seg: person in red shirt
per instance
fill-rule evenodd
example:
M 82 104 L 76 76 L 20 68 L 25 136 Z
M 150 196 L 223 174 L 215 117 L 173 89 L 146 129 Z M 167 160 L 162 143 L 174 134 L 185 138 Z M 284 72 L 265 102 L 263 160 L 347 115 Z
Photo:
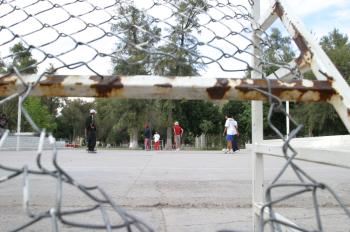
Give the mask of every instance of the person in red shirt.
M 183 129 L 179 124 L 177 121 L 174 124 L 173 129 L 174 133 L 174 137 L 175 147 L 178 152 L 180 149 L 181 142 L 181 138 L 183 134 L 184 130 Z

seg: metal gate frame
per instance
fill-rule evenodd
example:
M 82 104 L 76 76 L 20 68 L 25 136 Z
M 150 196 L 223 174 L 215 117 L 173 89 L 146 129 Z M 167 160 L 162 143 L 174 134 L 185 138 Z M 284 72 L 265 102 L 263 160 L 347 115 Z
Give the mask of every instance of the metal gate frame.
M 258 39 L 262 32 L 266 31 L 276 20 L 280 20 L 293 39 L 300 51 L 300 56 L 290 63 L 296 64 L 302 73 L 311 70 L 318 80 L 330 80 L 332 87 L 338 93 L 326 100 L 332 104 L 348 131 L 350 132 L 350 87 L 325 53 L 321 47 L 295 16 L 284 0 L 271 0 L 271 6 L 264 14 L 260 15 L 260 0 L 256 0 L 252 8 L 252 12 L 253 18 L 257 20 L 257 27 L 261 30 L 255 30 L 253 36 L 253 41 L 258 43 Z M 253 210 L 253 231 L 260 231 L 259 225 L 261 208 L 264 204 L 264 162 L 263 155 L 283 156 L 281 147 L 283 142 L 272 143 L 263 139 L 263 105 L 261 101 L 252 101 L 252 147 L 253 169 L 253 178 L 252 182 L 253 188 L 252 200 Z M 350 159 L 349 152 L 337 151 L 321 156 L 313 156 L 318 149 L 297 147 L 298 155 L 296 159 L 307 160 L 313 162 L 318 162 L 325 163 L 336 166 L 343 166 L 350 167 Z M 284 69 L 279 69 L 277 72 L 282 79 L 290 79 L 291 73 Z M 258 59 L 252 58 L 252 66 L 257 70 L 261 70 Z M 259 79 L 263 76 L 258 72 L 253 70 L 252 79 Z M 277 214 L 277 219 L 293 224 L 291 221 L 281 215 Z M 260 57 L 260 51 L 256 46 L 254 49 L 254 57 Z M 297 231 L 290 228 L 284 228 L 284 231 Z M 273 80 L 273 75 L 266 77 Z M 269 213 L 266 209 L 264 213 Z

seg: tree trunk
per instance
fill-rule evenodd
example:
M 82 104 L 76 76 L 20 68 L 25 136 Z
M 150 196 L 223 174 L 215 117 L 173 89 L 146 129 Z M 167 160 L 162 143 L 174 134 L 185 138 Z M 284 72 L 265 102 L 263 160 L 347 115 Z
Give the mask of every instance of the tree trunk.
M 309 137 L 313 137 L 313 130 L 310 126 L 308 129 L 308 135 Z
M 200 137 L 200 148 L 202 149 L 206 149 L 207 148 L 206 137 L 206 136 L 203 132 Z
M 169 126 L 167 128 L 167 135 L 165 149 L 170 150 L 172 149 L 172 123 L 173 119 L 172 114 L 172 107 L 169 107 L 168 110 L 168 117 L 167 121 Z
M 138 144 L 138 132 L 136 128 L 134 128 L 131 130 L 130 137 L 129 149 L 137 149 L 139 147 Z
M 167 136 L 165 149 L 170 150 L 172 149 L 172 127 L 167 127 Z
M 196 149 L 200 149 L 200 137 L 196 136 L 195 139 L 195 147 Z

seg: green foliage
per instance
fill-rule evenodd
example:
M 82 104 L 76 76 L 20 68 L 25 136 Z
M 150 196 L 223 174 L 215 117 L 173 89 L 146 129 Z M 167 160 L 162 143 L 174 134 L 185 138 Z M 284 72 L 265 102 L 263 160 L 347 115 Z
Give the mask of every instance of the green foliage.
M 269 37 L 269 44 L 263 49 L 263 53 L 264 59 L 269 63 L 264 66 L 264 72 L 268 75 L 279 69 L 279 64 L 282 65 L 286 63 L 291 61 L 295 55 L 291 47 L 291 38 L 286 36 L 284 37 L 278 28 L 272 28 L 271 33 Z
M 154 64 L 153 57 L 147 51 L 153 48 L 158 41 L 157 36 L 153 35 L 159 35 L 161 30 L 152 24 L 152 19 L 131 5 L 119 9 L 119 14 L 122 15 L 124 20 L 121 20 L 118 24 L 112 25 L 112 30 L 117 31 L 123 31 L 122 38 L 117 45 L 116 56 L 112 61 L 115 65 L 114 69 L 114 73 L 120 75 L 143 75 L 150 74 Z M 118 120 L 116 124 L 109 128 L 103 128 L 103 132 L 100 136 L 105 141 L 114 141 L 110 137 L 115 132 L 110 129 L 119 130 L 127 129 L 130 134 L 135 137 L 134 133 L 137 133 L 149 119 L 149 113 L 153 106 L 154 101 L 146 100 L 117 100 L 113 103 L 115 106 L 113 113 L 109 113 L 107 117 L 112 117 L 113 115 L 117 115 Z M 99 101 L 103 110 L 103 101 Z
M 348 133 L 346 129 L 338 115 L 334 109 L 333 106 L 327 103 L 307 103 L 309 104 L 301 103 L 297 103 L 293 110 L 291 111 L 293 115 L 297 121 L 304 124 L 305 128 L 304 135 L 311 136 L 320 136 L 333 135 L 346 134 Z
M 172 76 L 189 76 L 198 75 L 198 70 L 205 68 L 197 62 L 199 55 L 199 53 L 196 45 L 197 41 L 191 34 L 195 31 L 200 34 L 200 28 L 198 15 L 200 14 L 200 10 L 205 11 L 208 9 L 208 4 L 202 0 L 194 0 L 188 1 L 180 0 L 174 2 L 178 9 L 175 16 L 177 24 L 169 34 L 170 43 L 164 45 L 159 48 L 164 54 L 170 54 L 173 56 L 165 55 L 159 57 L 155 67 L 155 73 L 159 75 Z
M 237 122 L 238 124 L 238 128 L 240 135 L 239 143 L 243 144 L 249 141 L 250 141 L 251 135 L 251 104 L 252 103 L 248 102 L 230 101 L 224 105 L 222 109 L 222 115 L 232 116 Z M 221 122 L 222 126 L 222 131 L 223 131 L 225 120 L 223 116 Z
M 348 133 L 337 113 L 331 105 L 327 103 L 318 103 L 302 104 L 300 103 L 291 111 L 293 116 L 300 122 L 304 124 L 305 128 L 304 134 L 308 136 L 320 136 L 329 135 L 346 134 Z M 340 33 L 338 29 L 335 29 L 326 36 L 322 37 L 320 43 L 323 49 L 346 80 L 350 83 L 350 43 L 347 35 Z M 309 79 L 315 79 L 314 75 L 312 73 L 308 73 L 304 76 Z
M 195 100 L 196 101 L 175 101 L 175 107 L 173 111 L 174 113 L 174 121 L 179 121 L 182 126 L 186 131 L 186 133 L 190 132 L 197 137 L 203 133 L 210 134 L 220 133 L 220 126 L 222 118 L 222 115 L 220 114 L 219 107 L 211 102 Z M 209 126 L 206 122 L 210 122 L 213 126 Z
M 328 34 L 328 35 L 321 38 L 321 42 L 320 43 L 322 47 L 326 53 L 346 80 L 350 83 L 350 43 L 347 35 L 345 34 L 341 34 L 338 29 L 334 29 L 333 31 Z
M 157 35 L 160 35 L 161 29 L 152 25 L 152 19 L 133 6 L 129 5 L 124 8 L 122 6 L 119 10 L 119 14 L 123 16 L 123 20 L 116 24 L 112 25 L 112 31 L 122 31 L 125 33 L 120 35 L 123 38 L 118 42 L 116 52 L 116 57 L 111 61 L 115 64 L 114 73 L 122 75 L 145 75 L 150 73 L 152 68 L 153 60 L 154 59 L 151 54 L 146 52 L 149 50 L 158 42 Z M 138 29 L 142 27 L 142 30 Z
M 85 120 L 89 115 L 89 110 L 94 107 L 94 103 L 86 102 L 79 99 L 74 100 L 66 100 L 60 114 L 57 118 L 57 129 L 54 133 L 55 136 L 59 138 L 63 138 L 67 139 L 71 141 L 75 140 L 78 137 L 84 137 Z M 97 122 L 98 128 L 101 122 Z
M 37 69 L 36 65 L 37 61 L 36 60 L 32 58 L 32 53 L 31 55 L 30 49 L 23 47 L 25 46 L 21 43 L 18 43 L 11 47 L 10 50 L 15 56 L 13 64 L 21 73 L 31 74 L 37 72 Z
M 28 97 L 23 104 L 25 108 L 31 117 L 34 122 L 41 128 L 45 128 L 48 130 L 46 131 L 51 131 L 51 132 L 57 128 L 57 124 L 56 124 L 54 116 L 50 113 L 47 107 L 48 106 L 43 105 L 40 98 L 38 97 Z M 31 131 L 31 129 L 28 123 L 24 122 L 22 130 L 25 131 Z
M 46 128 L 48 131 L 52 131 L 56 129 L 57 123 L 56 125 L 54 115 L 50 111 L 46 105 L 42 103 L 41 99 L 37 97 L 27 97 L 24 102 L 24 106 L 27 111 L 37 125 L 42 128 Z M 30 49 L 26 48 L 22 43 L 18 43 L 11 47 L 10 50 L 14 56 L 13 62 L 11 65 L 17 68 L 21 73 L 26 74 L 32 74 L 37 72 L 36 64 L 37 62 L 32 56 Z M 17 122 L 18 99 L 14 99 L 10 101 L 5 103 L 2 110 L 7 116 L 9 120 L 9 130 L 15 130 Z M 31 131 L 33 130 L 27 121 L 22 120 L 22 131 Z M 11 68 L 7 69 L 5 68 L 5 64 L 1 62 L 0 67 L 0 73 L 11 72 Z
M 54 97 L 49 97 L 43 96 L 42 98 L 41 96 L 41 101 L 44 106 L 46 106 L 51 115 L 56 116 L 58 113 L 58 109 L 63 106 L 62 103 L 64 100 L 64 98 Z
M 213 130 L 214 126 L 213 122 L 205 119 L 204 120 L 203 119 L 199 125 L 199 127 L 204 134 L 208 134 L 209 131 Z
M 18 104 L 18 100 L 19 99 L 15 98 L 11 100 L 6 102 L 0 106 L 1 108 L 1 113 L 5 114 L 8 120 L 8 129 L 11 131 L 13 131 L 17 129 L 17 116 Z M 3 97 L 2 97 L 1 100 L 5 98 Z
M 4 62 L 0 59 L 0 74 L 2 74 L 6 73 L 6 71 Z
M 155 121 L 156 118 L 152 112 L 154 109 L 154 101 L 148 100 L 131 100 L 103 99 L 98 99 L 96 102 L 97 111 L 98 111 L 97 117 L 101 123 L 99 130 L 98 136 L 101 141 L 111 143 L 115 142 L 116 137 L 112 137 L 118 132 L 129 131 L 127 132 L 131 133 L 133 129 L 138 128 L 136 129 L 141 130 L 146 122 L 150 122 Z
M 338 134 L 342 134 L 346 133 L 345 127 L 342 125 L 341 121 L 331 105 L 325 103 L 311 104 L 313 103 L 303 104 L 300 103 L 296 104 L 290 104 L 290 110 L 291 114 L 299 123 L 303 123 L 305 130 L 299 136 L 307 135 L 310 136 L 316 136 Z M 322 38 L 320 43 L 327 54 L 341 73 L 347 80 L 349 83 L 350 77 L 350 45 L 347 36 L 342 34 L 336 29 L 331 32 Z M 269 63 L 274 63 L 278 64 L 288 62 L 290 61 L 294 54 L 290 46 L 290 39 L 282 36 L 281 32 L 276 28 L 272 30 L 270 41 L 272 45 L 264 51 L 265 60 L 266 58 Z M 272 119 L 274 124 L 282 133 L 286 133 L 286 119 L 284 115 L 280 113 L 274 113 Z M 264 125 L 264 134 L 266 138 L 274 138 L 274 132 L 268 127 L 267 122 Z M 278 69 L 278 65 L 265 67 L 265 72 L 268 75 Z M 264 103 L 264 123 L 267 119 L 268 105 Z M 310 71 L 303 76 L 307 79 L 316 79 Z

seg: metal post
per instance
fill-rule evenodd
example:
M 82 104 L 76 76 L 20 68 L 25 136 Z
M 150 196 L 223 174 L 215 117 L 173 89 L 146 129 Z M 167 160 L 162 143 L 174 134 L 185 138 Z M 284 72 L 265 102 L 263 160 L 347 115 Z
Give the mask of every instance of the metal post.
M 290 121 L 288 116 L 289 114 L 289 109 L 290 109 L 289 105 L 289 101 L 286 101 L 286 114 L 287 112 L 286 121 L 286 134 L 287 138 L 290 132 Z
M 263 139 L 263 105 L 262 101 L 252 101 L 251 105 L 252 107 L 252 145 L 253 175 L 252 185 L 253 187 L 252 201 L 253 219 L 253 231 L 255 232 L 259 231 L 259 227 L 260 217 L 256 206 L 262 204 L 264 201 L 264 188 L 263 184 L 264 176 L 264 171 L 263 154 L 256 152 L 255 146 L 259 144 Z M 256 33 L 258 32 L 253 32 L 254 52 L 253 50 L 254 55 L 252 61 L 252 66 L 257 70 L 261 69 L 261 67 L 258 67 L 259 62 L 256 57 L 260 57 L 259 40 Z M 252 14 L 256 22 L 260 17 L 260 0 L 256 0 L 252 8 Z M 252 79 L 258 79 L 262 77 L 257 71 L 252 71 Z
M 22 100 L 22 96 L 19 96 L 18 99 L 18 110 L 17 127 L 17 138 L 16 151 L 19 151 L 20 149 L 20 140 L 21 124 L 21 114 L 22 116 L 21 110 Z

